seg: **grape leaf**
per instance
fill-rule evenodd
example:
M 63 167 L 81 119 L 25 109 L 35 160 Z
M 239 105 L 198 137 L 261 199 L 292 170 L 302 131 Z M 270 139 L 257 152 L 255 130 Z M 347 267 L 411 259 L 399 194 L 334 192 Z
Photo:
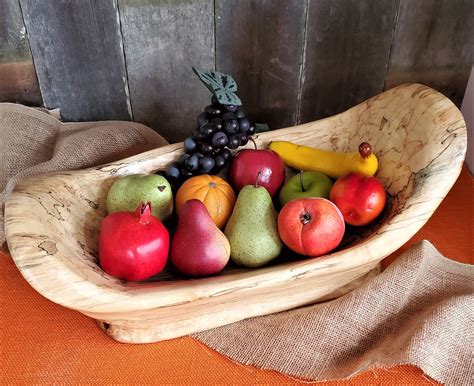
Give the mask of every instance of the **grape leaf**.
M 210 91 L 218 99 L 219 103 L 226 105 L 230 105 L 231 104 L 239 106 L 243 104 L 235 93 L 237 90 L 237 84 L 233 78 L 229 75 L 225 74 L 215 71 L 210 70 L 204 71 L 192 67 L 193 71 Z
M 268 124 L 262 123 L 255 123 L 255 127 L 256 131 L 255 131 L 256 133 L 270 131 Z

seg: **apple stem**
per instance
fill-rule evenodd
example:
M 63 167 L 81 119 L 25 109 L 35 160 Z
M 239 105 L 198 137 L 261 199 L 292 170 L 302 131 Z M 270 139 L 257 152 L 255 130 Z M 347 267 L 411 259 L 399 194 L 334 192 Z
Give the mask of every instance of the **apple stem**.
M 258 183 L 262 174 L 262 173 L 261 169 L 257 174 L 255 185 L 255 188 L 259 187 Z
M 304 193 L 306 190 L 304 186 L 303 179 L 303 175 L 304 171 L 302 169 L 299 174 L 301 187 L 301 188 Z
M 254 147 L 255 150 L 259 150 L 257 149 L 257 145 L 254 139 L 250 136 L 250 137 L 247 138 L 253 143 Z
M 300 216 L 300 219 L 303 225 L 304 225 L 308 224 L 311 220 L 311 216 L 310 213 L 306 212 L 304 213 Z

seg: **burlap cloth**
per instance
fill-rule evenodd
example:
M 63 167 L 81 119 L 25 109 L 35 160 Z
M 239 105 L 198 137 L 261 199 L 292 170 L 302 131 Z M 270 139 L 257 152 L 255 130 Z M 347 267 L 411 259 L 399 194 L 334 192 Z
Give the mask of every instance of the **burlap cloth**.
M 435 380 L 450 385 L 469 385 L 473 379 L 472 351 L 474 267 L 444 258 L 429 242 L 424 241 L 404 253 L 380 275 L 348 294 L 336 300 L 267 316 L 250 319 L 193 335 L 197 339 L 236 361 L 312 380 L 345 378 L 373 367 L 385 367 L 405 363 L 415 364 Z M 2 206 L 9 193 L 17 182 L 29 176 L 61 170 L 79 169 L 116 160 L 163 145 L 166 141 L 150 129 L 140 124 L 125 122 L 62 123 L 50 115 L 36 110 L 13 104 L 0 104 L 0 181 Z M 3 216 L 0 220 L 0 242 L 3 242 Z

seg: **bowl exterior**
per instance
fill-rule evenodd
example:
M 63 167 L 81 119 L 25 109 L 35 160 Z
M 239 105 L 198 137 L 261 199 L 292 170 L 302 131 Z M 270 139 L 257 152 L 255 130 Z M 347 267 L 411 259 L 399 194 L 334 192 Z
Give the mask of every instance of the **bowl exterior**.
M 164 275 L 155 280 L 137 283 L 123 282 L 104 273 L 97 263 L 97 246 L 99 223 L 106 214 L 105 200 L 108 189 L 118 176 L 139 173 L 151 173 L 165 168 L 183 153 L 183 143 L 169 145 L 116 162 L 94 168 L 31 178 L 17 185 L 5 206 L 5 231 L 11 255 L 25 279 L 41 294 L 52 301 L 95 318 L 109 335 L 120 341 L 140 343 L 172 338 L 234 322 L 245 318 L 286 310 L 340 294 L 351 288 L 376 269 L 379 262 L 404 244 L 422 227 L 439 205 L 459 176 L 466 151 L 466 128 L 461 114 L 451 101 L 436 91 L 420 84 L 408 84 L 386 91 L 339 115 L 289 128 L 258 134 L 255 142 L 263 149 L 273 140 L 285 140 L 333 151 L 353 151 L 364 141 L 370 142 L 379 158 L 378 178 L 382 181 L 390 197 L 388 209 L 381 222 L 345 248 L 322 257 L 302 260 L 252 270 L 244 269 L 229 271 L 215 277 L 187 280 L 172 280 Z

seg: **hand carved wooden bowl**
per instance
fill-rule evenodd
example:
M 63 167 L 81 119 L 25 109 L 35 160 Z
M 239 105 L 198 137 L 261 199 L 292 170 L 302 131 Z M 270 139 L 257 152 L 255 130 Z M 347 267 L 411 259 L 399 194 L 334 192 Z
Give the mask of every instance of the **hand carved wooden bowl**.
M 315 302 L 336 295 L 369 272 L 385 257 L 400 247 L 423 226 L 449 191 L 460 173 L 466 150 L 466 130 L 462 115 L 452 102 L 441 94 L 423 85 L 412 84 L 401 86 L 378 95 L 343 113 L 322 120 L 258 135 L 257 144 L 263 148 L 272 140 L 290 140 L 297 143 L 337 151 L 355 151 L 363 140 L 371 143 L 379 159 L 378 177 L 383 183 L 390 197 L 388 207 L 381 221 L 365 229 L 336 251 L 323 257 L 294 260 L 283 259 L 270 266 L 257 269 L 232 268 L 217 276 L 198 279 L 184 279 L 167 272 L 145 282 L 123 282 L 104 273 L 98 264 L 97 254 L 99 222 L 106 215 L 105 202 L 108 189 L 116 177 L 134 173 L 151 173 L 164 168 L 179 157 L 183 150 L 181 142 L 100 167 L 31 178 L 17 186 L 6 205 L 6 236 L 12 257 L 24 277 L 38 292 L 52 301 L 96 319 L 108 335 L 119 341 L 139 343 L 158 341 L 196 332 L 255 316 L 281 311 Z

